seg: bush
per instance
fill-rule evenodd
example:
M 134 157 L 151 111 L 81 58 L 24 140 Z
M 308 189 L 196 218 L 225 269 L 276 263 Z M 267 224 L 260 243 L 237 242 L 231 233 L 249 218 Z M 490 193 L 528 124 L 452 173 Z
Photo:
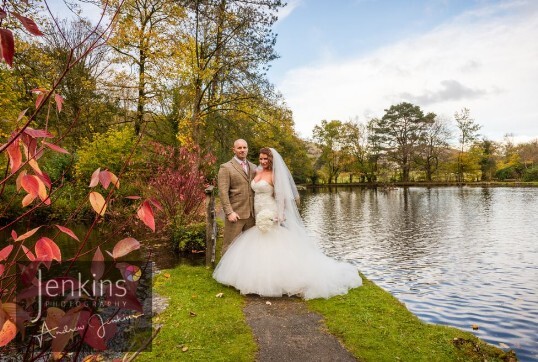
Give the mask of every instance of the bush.
M 528 181 L 526 182 L 534 181 L 538 181 L 538 165 L 525 170 L 523 174 L 523 181 Z
M 173 230 L 172 239 L 174 246 L 177 246 L 178 252 L 190 252 L 193 250 L 205 250 L 206 246 L 206 222 L 200 222 L 198 223 L 194 223 L 187 225 L 181 225 Z
M 78 158 L 75 172 L 78 180 L 82 180 L 85 184 L 97 168 L 106 169 L 118 175 L 135 144 L 136 140 L 132 129 L 128 127 L 122 128 L 111 128 L 107 132 L 99 134 L 95 134 L 92 141 L 84 141 L 77 151 Z M 129 163 L 129 171 L 135 173 L 134 178 L 138 177 L 137 172 L 144 169 L 141 158 L 142 147 L 137 147 L 135 153 Z
M 523 171 L 523 166 L 519 164 L 518 165 L 514 165 L 503 168 L 498 170 L 495 174 L 495 176 L 498 180 L 502 181 L 510 179 L 520 179 L 522 175 Z

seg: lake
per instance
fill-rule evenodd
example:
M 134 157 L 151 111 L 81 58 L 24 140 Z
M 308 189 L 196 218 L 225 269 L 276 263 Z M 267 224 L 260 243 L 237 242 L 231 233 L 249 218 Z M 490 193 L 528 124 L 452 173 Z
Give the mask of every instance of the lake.
M 326 254 L 355 264 L 364 275 L 405 303 L 409 310 L 426 322 L 453 326 L 473 333 L 484 340 L 506 350 L 512 347 L 522 361 L 538 360 L 538 188 L 423 187 L 396 188 L 383 191 L 363 188 L 338 187 L 330 189 L 316 189 L 302 194 L 302 215 L 309 232 L 317 237 Z M 472 330 L 472 324 L 479 325 L 479 330 Z

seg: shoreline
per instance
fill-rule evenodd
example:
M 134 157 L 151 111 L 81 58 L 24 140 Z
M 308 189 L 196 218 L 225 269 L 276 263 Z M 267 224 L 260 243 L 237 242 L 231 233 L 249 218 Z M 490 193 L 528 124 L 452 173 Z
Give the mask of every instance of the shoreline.
M 363 183 L 359 182 L 349 183 L 344 183 L 318 184 L 314 185 L 310 184 L 298 184 L 297 186 L 303 189 L 312 189 L 338 187 L 352 187 L 373 188 L 388 189 L 400 187 L 424 187 L 428 188 L 433 187 L 530 187 L 528 188 L 538 187 L 538 182 L 523 182 L 515 181 L 511 182 L 491 181 L 477 181 L 475 182 L 391 182 L 387 183 L 381 182 Z

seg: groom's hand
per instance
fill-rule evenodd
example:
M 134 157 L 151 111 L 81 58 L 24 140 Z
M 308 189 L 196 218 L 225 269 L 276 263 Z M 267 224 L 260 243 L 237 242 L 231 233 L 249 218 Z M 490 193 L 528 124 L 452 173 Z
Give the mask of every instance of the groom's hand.
M 235 212 L 233 212 L 228 215 L 228 220 L 233 223 L 237 222 L 237 221 L 239 218 L 238 214 Z

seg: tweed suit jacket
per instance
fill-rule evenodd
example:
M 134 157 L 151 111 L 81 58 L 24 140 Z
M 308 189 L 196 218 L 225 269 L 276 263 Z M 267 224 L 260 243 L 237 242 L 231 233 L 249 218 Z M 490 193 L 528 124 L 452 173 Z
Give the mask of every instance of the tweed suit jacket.
M 255 176 L 256 165 L 248 161 L 249 170 L 249 174 L 247 175 L 240 164 L 236 160 L 232 158 L 233 159 L 221 165 L 218 174 L 218 183 L 219 195 L 223 209 L 226 215 L 236 211 L 240 219 L 246 219 L 254 215 L 254 193 L 250 185 L 251 181 Z

